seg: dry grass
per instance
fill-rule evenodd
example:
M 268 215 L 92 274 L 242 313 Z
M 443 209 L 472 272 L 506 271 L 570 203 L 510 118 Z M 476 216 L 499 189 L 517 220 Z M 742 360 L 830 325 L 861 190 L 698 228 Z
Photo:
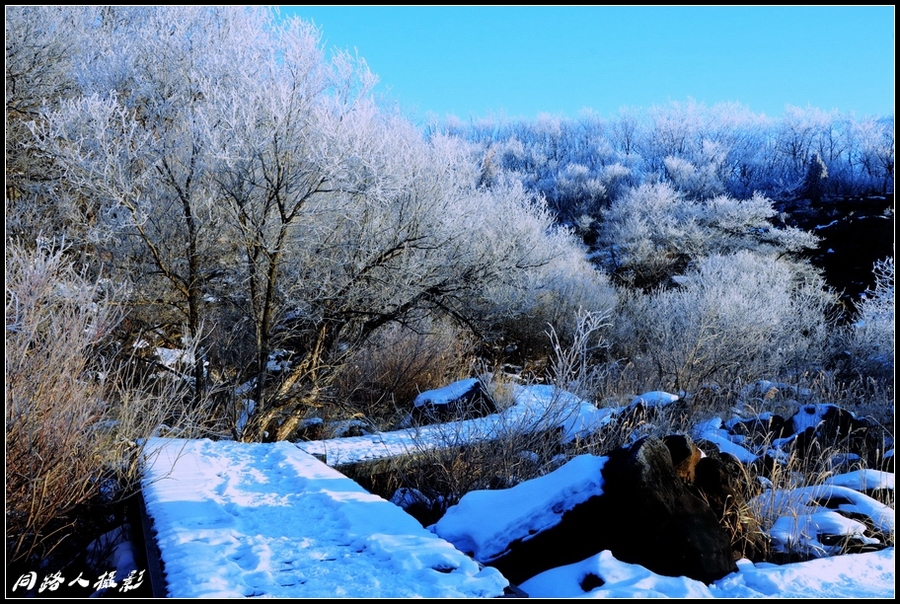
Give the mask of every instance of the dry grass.
M 75 554 L 92 535 L 90 527 L 115 499 L 129 495 L 140 478 L 140 439 L 160 432 L 165 422 L 175 431 L 193 411 L 182 405 L 189 388 L 184 382 L 145 381 L 135 385 L 134 362 L 103 360 L 113 358 L 106 346 L 120 317 L 114 292 L 105 291 L 102 283 L 77 272 L 65 257 L 65 249 L 28 250 L 15 244 L 8 246 L 6 257 L 6 448 L 7 564 L 21 564 Z
M 553 467 L 561 451 L 558 432 L 553 429 L 533 429 L 531 421 L 492 416 L 493 428 L 490 435 L 476 441 L 471 440 L 464 422 L 447 422 L 439 425 L 441 446 L 432 446 L 433 435 L 428 441 L 416 445 L 409 460 L 394 463 L 388 475 L 368 478 L 376 483 L 375 492 L 389 499 L 398 488 L 406 488 L 423 494 L 433 504 L 429 515 L 418 518 L 425 523 L 436 521 L 448 507 L 458 502 L 466 493 L 476 490 L 491 490 L 511 487 L 520 482 L 540 476 Z M 546 426 L 556 425 L 549 415 L 541 419 Z
M 104 417 L 106 409 L 103 386 L 91 370 L 90 361 L 92 349 L 116 323 L 118 317 L 110 305 L 93 306 L 101 294 L 100 287 L 78 274 L 64 262 L 62 251 L 39 250 L 29 253 L 15 246 L 7 251 L 6 342 L 6 431 L 7 559 L 13 561 L 36 557 L 46 558 L 70 536 L 77 522 L 72 512 L 99 493 L 97 470 L 104 455 L 104 435 L 94 428 Z
M 819 372 L 805 375 L 799 381 L 799 387 L 809 392 L 811 399 L 831 403 L 853 413 L 859 417 L 865 417 L 883 426 L 893 426 L 895 421 L 894 386 L 893 380 L 861 375 L 848 378 L 839 376 L 832 372 Z
M 557 396 L 536 416 L 504 413 L 516 404 L 516 393 L 522 384 L 519 378 L 497 370 L 487 372 L 483 366 L 479 376 L 482 390 L 490 399 L 498 413 L 490 417 L 491 434 L 474 443 L 467 436 L 467 428 L 463 422 L 447 422 L 440 424 L 442 447 L 433 447 L 423 442 L 415 452 L 416 463 L 396 465 L 389 476 L 369 479 L 378 493 L 388 497 L 401 486 L 422 493 L 438 507 L 433 513 L 438 513 L 472 490 L 508 488 L 522 481 L 537 477 L 558 466 L 567 456 L 561 441 L 559 429 L 574 411 L 563 399 L 573 393 L 588 394 L 595 390 L 603 377 L 603 366 L 594 362 L 596 351 L 605 345 L 599 333 L 606 325 L 607 315 L 598 313 L 584 313 L 578 316 L 578 326 L 571 346 L 563 346 L 552 327 L 548 334 L 553 352 L 549 367 L 549 380 L 553 382 Z
M 859 458 L 849 457 L 845 454 L 851 450 L 849 437 L 829 440 L 826 435 L 801 448 L 796 440 L 790 443 L 776 443 L 776 435 L 768 432 L 756 432 L 749 435 L 748 445 L 756 452 L 762 452 L 761 458 L 751 464 L 735 464 L 742 470 L 739 479 L 747 504 L 739 511 L 765 534 L 770 534 L 776 522 L 784 518 L 792 518 L 796 527 L 804 527 L 800 516 L 813 512 L 817 506 L 808 504 L 808 497 L 799 494 L 801 489 L 823 485 L 832 477 L 852 471 L 867 469 L 865 456 Z M 766 560 L 780 562 L 803 559 L 814 554 L 805 544 L 815 539 L 816 534 L 801 534 L 793 544 L 784 544 L 788 551 L 768 551 Z M 895 504 L 893 488 L 873 494 L 877 500 L 893 509 Z M 836 544 L 829 554 L 850 552 L 854 541 L 849 537 Z M 758 416 L 761 410 L 778 402 L 775 398 L 762 402 L 763 407 L 749 414 Z M 888 541 L 888 545 L 893 545 L 893 535 L 888 535 Z M 785 413 L 783 417 L 790 417 L 792 413 Z
M 409 409 L 406 409 L 420 392 L 436 388 L 466 376 L 471 371 L 473 359 L 473 344 L 470 337 L 450 325 L 428 322 L 412 327 L 395 324 L 385 327 L 368 342 L 364 348 L 356 352 L 340 370 L 336 379 L 331 408 L 325 410 L 339 420 L 360 414 L 379 429 L 384 429 L 396 424 Z

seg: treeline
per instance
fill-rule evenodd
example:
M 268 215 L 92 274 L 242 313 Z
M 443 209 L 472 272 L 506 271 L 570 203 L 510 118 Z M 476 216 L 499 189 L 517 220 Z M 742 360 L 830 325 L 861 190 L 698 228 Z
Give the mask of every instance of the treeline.
M 678 191 L 693 198 L 708 198 L 723 194 L 742 199 L 757 193 L 779 200 L 802 196 L 860 196 L 893 194 L 894 174 L 894 117 L 890 116 L 856 116 L 809 107 L 787 106 L 782 117 L 773 118 L 753 113 L 739 104 L 724 104 L 708 107 L 689 100 L 643 110 L 623 108 L 611 119 L 589 114 L 573 120 L 546 115 L 534 120 L 488 119 L 466 122 L 453 119 L 430 126 L 430 132 L 455 135 L 477 144 L 481 150 L 483 177 L 487 183 L 500 171 L 519 173 L 527 189 L 543 195 L 563 222 L 573 223 L 586 214 L 595 214 L 629 187 L 663 181 L 671 183 Z
M 297 438 L 307 421 L 352 419 L 376 429 L 394 425 L 418 392 L 509 363 L 537 379 L 551 379 L 598 403 L 656 389 L 691 392 L 716 388 L 716 405 L 727 405 L 739 385 L 757 379 L 856 380 L 855 401 L 893 409 L 893 260 L 878 265 L 879 282 L 853 323 L 836 324 L 837 298 L 801 254 L 817 243 L 812 234 L 773 224 L 773 196 L 824 180 L 806 178 L 815 156 L 826 165 L 825 194 L 892 191 L 893 129 L 887 122 L 843 120 L 806 109 L 774 123 L 731 107 L 654 109 L 646 120 L 626 113 L 612 122 L 590 119 L 422 130 L 373 101 L 374 76 L 360 57 L 324 51 L 319 30 L 260 7 L 7 7 L 6 86 L 6 388 L 8 561 L 45 560 L 84 523 L 83 506 L 109 495 L 109 478 L 126 492 L 140 476 L 140 439 L 151 435 L 202 436 L 260 441 Z M 597 223 L 593 258 L 567 225 L 585 215 Z

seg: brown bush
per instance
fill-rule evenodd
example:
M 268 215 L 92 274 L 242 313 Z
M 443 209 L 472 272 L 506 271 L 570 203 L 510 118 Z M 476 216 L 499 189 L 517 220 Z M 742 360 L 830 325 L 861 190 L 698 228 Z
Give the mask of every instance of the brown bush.
M 6 453 L 7 565 L 45 561 L 63 550 L 73 556 L 95 536 L 87 526 L 97 519 L 84 512 L 89 507 L 102 514 L 107 505 L 133 491 L 141 476 L 139 439 L 159 433 L 166 421 L 173 431 L 192 417 L 182 406 L 189 384 L 146 374 L 137 383 L 134 358 L 113 359 L 107 343 L 120 318 L 117 293 L 104 291 L 104 282 L 89 279 L 67 260 L 65 246 L 50 250 L 45 245 L 28 251 L 17 243 L 8 246 L 6 256 Z
M 14 561 L 34 557 L 46 558 L 69 536 L 78 520 L 71 515 L 77 506 L 97 495 L 100 484 L 97 473 L 103 454 L 104 435 L 96 428 L 106 409 L 102 381 L 89 371 L 91 350 L 115 324 L 118 318 L 111 305 L 104 302 L 100 286 L 79 274 L 64 260 L 62 251 L 38 250 L 28 253 L 13 245 L 7 252 L 6 317 L 6 433 L 7 561 Z
M 332 411 L 349 416 L 359 412 L 382 428 L 394 423 L 411 409 L 412 402 L 420 392 L 437 388 L 467 376 L 471 370 L 473 359 L 473 343 L 470 336 L 450 325 L 428 321 L 417 326 L 393 324 L 382 329 L 361 349 L 352 356 L 338 374 L 334 398 L 340 408 Z

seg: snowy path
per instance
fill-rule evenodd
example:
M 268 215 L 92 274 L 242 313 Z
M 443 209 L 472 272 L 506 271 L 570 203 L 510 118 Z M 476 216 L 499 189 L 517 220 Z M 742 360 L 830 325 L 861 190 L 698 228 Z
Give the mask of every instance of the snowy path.
M 398 507 L 366 491 L 346 477 L 289 443 L 253 444 L 208 441 L 154 440 L 147 446 L 151 455 L 143 489 L 166 571 L 170 597 L 489 597 L 501 594 L 507 582 L 495 569 L 480 570 L 475 562 L 420 525 Z
M 514 405 L 500 413 L 472 419 L 447 422 L 361 436 L 301 442 L 295 444 L 304 451 L 324 461 L 328 466 L 335 467 L 401 456 L 435 448 L 452 447 L 474 442 L 502 438 L 528 431 L 539 431 L 554 428 L 562 429 L 563 440 L 590 433 L 611 419 L 616 410 L 611 408 L 597 409 L 594 405 L 571 394 L 545 385 L 516 386 Z M 458 394 L 455 383 L 447 387 L 424 393 L 433 401 L 448 401 Z

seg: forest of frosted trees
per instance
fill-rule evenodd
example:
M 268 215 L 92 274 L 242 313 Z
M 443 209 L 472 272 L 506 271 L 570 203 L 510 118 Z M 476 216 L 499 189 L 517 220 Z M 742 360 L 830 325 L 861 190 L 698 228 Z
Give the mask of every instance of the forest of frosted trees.
M 486 119 L 467 123 L 454 119 L 429 130 L 458 136 L 477 144 L 483 159 L 483 177 L 488 183 L 495 173 L 510 172 L 520 175 L 529 190 L 543 195 L 562 221 L 574 221 L 607 205 L 627 188 L 650 182 L 666 181 L 683 194 L 699 200 L 725 194 L 740 199 L 759 193 L 776 200 L 805 195 L 846 197 L 893 193 L 894 169 L 894 116 L 856 116 L 810 107 L 787 106 L 779 119 L 757 114 L 738 104 L 706 106 L 692 101 L 671 103 L 642 110 L 624 108 L 610 118 L 588 113 L 574 120 L 545 115 L 535 120 Z
M 878 284 L 853 317 L 842 317 L 835 293 L 802 254 L 818 245 L 815 235 L 774 221 L 776 201 L 805 197 L 820 204 L 837 197 L 893 195 L 894 116 L 863 117 L 789 106 L 778 119 L 754 114 L 739 105 L 705 107 L 691 102 L 620 112 L 612 117 L 433 123 L 423 130 L 374 100 L 376 79 L 359 56 L 323 49 L 321 32 L 302 20 L 284 20 L 267 9 L 191 7 L 8 7 L 6 26 L 6 343 L 8 560 L 46 557 L 77 524 L 76 509 L 100 495 L 103 477 L 115 477 L 125 491 L 138 475 L 133 442 L 160 433 L 256 441 L 294 438 L 307 419 L 354 419 L 389 428 L 417 393 L 484 370 L 514 367 L 536 380 L 549 379 L 550 357 L 584 337 L 585 317 L 594 317 L 596 343 L 579 349 L 582 364 L 604 369 L 581 394 L 597 403 L 649 390 L 693 391 L 718 387 L 725 405 L 733 387 L 761 378 L 824 384 L 835 392 L 853 392 L 858 408 L 893 407 L 893 258 L 877 264 Z M 590 251 L 581 236 L 588 225 L 593 235 Z

